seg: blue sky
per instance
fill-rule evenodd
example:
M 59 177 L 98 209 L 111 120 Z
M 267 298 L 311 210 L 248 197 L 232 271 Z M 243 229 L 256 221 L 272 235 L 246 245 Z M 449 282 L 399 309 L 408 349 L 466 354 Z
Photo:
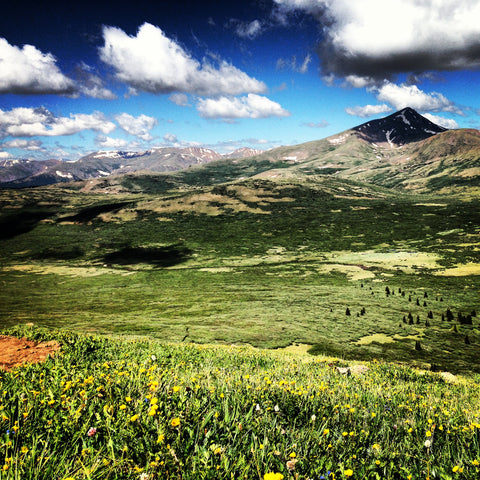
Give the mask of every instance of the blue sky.
M 21 158 L 74 160 L 95 150 L 146 150 L 153 147 L 203 145 L 225 153 L 244 146 L 265 149 L 319 139 L 409 106 L 447 128 L 478 128 L 480 124 L 480 0 L 269 0 L 233 2 L 204 1 L 112 2 L 26 2 L 19 0 L 4 8 L 0 21 L 0 159 Z

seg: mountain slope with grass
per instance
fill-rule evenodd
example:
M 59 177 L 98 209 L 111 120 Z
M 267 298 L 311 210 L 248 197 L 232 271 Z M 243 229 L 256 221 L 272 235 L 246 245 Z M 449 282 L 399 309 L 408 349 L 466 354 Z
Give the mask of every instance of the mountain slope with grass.
M 478 359 L 480 354 L 478 280 L 480 273 L 479 200 L 454 197 L 398 194 L 391 190 L 328 176 L 309 176 L 307 180 L 253 178 L 209 187 L 183 187 L 162 191 L 151 177 L 133 176 L 123 190 L 80 191 L 67 184 L 35 189 L 5 190 L 1 193 L 0 244 L 2 255 L 0 266 L 1 295 L 0 320 L 4 326 L 27 323 L 109 334 L 146 334 L 173 341 L 239 343 L 272 349 L 295 343 L 311 344 L 313 351 L 360 359 L 397 359 L 429 369 L 442 368 L 456 373 L 479 371 Z
M 402 191 L 421 193 L 450 193 L 478 195 L 480 174 L 480 135 L 477 130 L 469 129 L 448 130 L 433 123 L 410 108 L 406 108 L 384 118 L 373 120 L 325 139 L 292 146 L 281 147 L 261 153 L 251 149 L 241 149 L 223 156 L 209 149 L 194 147 L 184 149 L 172 148 L 158 148 L 143 152 L 96 152 L 75 162 L 46 166 L 29 177 L 24 171 L 30 163 L 22 162 L 22 168 L 8 164 L 0 168 L 0 174 L 6 179 L 0 186 L 13 188 L 89 179 L 86 189 L 93 190 L 126 191 L 142 191 L 142 183 L 147 190 L 165 191 L 176 188 L 207 186 L 258 176 L 265 178 L 288 178 L 298 181 L 311 181 L 308 177 L 320 175 L 366 183 Z
M 276 180 L 313 183 L 325 178 L 358 182 L 373 186 L 388 188 L 401 192 L 425 194 L 429 193 L 475 195 L 480 194 L 480 132 L 472 129 L 448 130 L 434 124 L 411 109 L 407 108 L 385 118 L 368 122 L 352 129 L 322 140 L 291 146 L 278 148 L 246 158 L 216 160 L 184 170 L 169 173 L 157 174 L 143 172 L 91 180 L 85 188 L 91 191 L 128 191 L 163 192 L 177 188 L 200 187 L 239 181 L 253 177 Z
M 479 377 L 465 378 L 415 370 L 409 367 L 375 361 L 361 366 L 350 365 L 351 375 L 346 375 L 348 363 L 333 357 L 313 357 L 287 351 L 266 351 L 247 347 L 164 343 L 140 336 L 122 340 L 28 327 L 0 332 L 39 341 L 58 341 L 62 349 L 44 363 L 17 367 L 8 372 L 0 372 L 0 420 L 2 427 L 1 461 L 2 479 L 48 480 L 55 479 L 95 480 L 118 479 L 210 479 L 253 478 L 262 480 L 295 478 L 299 480 L 326 478 L 376 480 L 380 478 L 413 478 L 476 479 L 480 473 Z

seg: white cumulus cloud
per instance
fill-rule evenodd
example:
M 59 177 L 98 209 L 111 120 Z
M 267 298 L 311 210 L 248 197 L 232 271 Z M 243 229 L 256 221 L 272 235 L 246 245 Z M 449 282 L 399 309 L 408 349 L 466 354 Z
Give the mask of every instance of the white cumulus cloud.
M 262 82 L 255 79 L 225 61 L 220 61 L 217 67 L 205 61 L 201 63 L 195 59 L 177 43 L 167 37 L 161 29 L 148 23 L 144 23 L 139 29 L 136 36 L 130 36 L 118 27 L 104 27 L 103 34 L 105 44 L 99 51 L 101 60 L 115 69 L 117 79 L 128 84 L 132 89 L 153 93 L 189 93 L 206 96 L 231 95 L 236 95 L 249 92 L 256 93 L 262 93 L 266 91 L 266 85 Z
M 323 31 L 323 39 L 318 49 L 324 75 L 332 73 L 340 77 L 351 75 L 384 79 L 401 72 L 445 71 L 478 68 L 480 63 L 480 2 L 473 0 L 382 0 L 274 0 L 278 7 L 286 12 L 298 9 L 314 16 L 318 19 Z
M 58 136 L 71 135 L 86 130 L 91 130 L 105 134 L 108 134 L 116 128 L 115 124 L 107 120 L 103 114 L 99 112 L 95 112 L 91 114 L 72 114 L 68 117 L 57 117 L 45 108 L 29 108 L 19 107 L 8 111 L 0 110 L 0 135 L 4 136 L 21 137 L 46 136 Z
M 355 116 L 364 117 L 362 118 L 368 117 L 382 113 L 391 112 L 392 108 L 385 104 L 379 105 L 373 105 L 359 106 L 347 108 L 345 110 L 347 114 Z
M 8 141 L 1 144 L 1 148 L 16 148 L 31 151 L 37 151 L 44 150 L 42 147 L 42 142 L 38 140 L 15 139 Z
M 178 141 L 178 139 L 176 135 L 172 133 L 166 133 L 163 137 L 164 141 L 168 143 L 177 143 Z
M 171 102 L 179 106 L 186 107 L 186 106 L 190 106 L 187 95 L 183 93 L 174 93 L 168 97 Z
M 21 48 L 9 44 L 5 38 L 0 38 L 0 93 L 27 94 L 73 94 L 76 90 L 75 83 L 69 78 L 62 73 L 56 63 L 56 58 L 50 53 L 43 53 L 34 46 L 30 45 L 25 45 Z
M 149 141 L 153 139 L 152 135 L 150 134 L 150 130 L 158 123 L 157 119 L 153 117 L 149 117 L 143 114 L 137 117 L 131 115 L 126 113 L 121 113 L 123 114 L 116 115 L 115 118 L 119 125 L 124 131 L 141 139 L 145 141 Z
M 115 150 L 119 149 L 124 148 L 128 145 L 127 141 L 123 139 L 119 139 L 113 138 L 106 136 L 97 136 L 95 140 L 96 145 L 101 148 L 104 149 L 111 149 Z
M 198 110 L 201 116 L 205 118 L 212 118 L 233 119 L 248 118 L 255 119 L 273 117 L 282 117 L 289 116 L 290 112 L 282 108 L 280 104 L 269 99 L 267 97 L 254 94 L 248 94 L 247 96 L 241 97 L 221 97 L 217 99 L 200 99 L 197 105 Z
M 453 102 L 449 100 L 443 95 L 435 92 L 427 93 L 421 90 L 415 85 L 410 85 L 402 84 L 398 85 L 390 82 L 385 82 L 382 86 L 372 89 L 376 94 L 379 101 L 385 102 L 391 105 L 398 110 L 406 107 L 410 107 L 421 112 L 430 111 L 444 111 L 462 115 L 463 113 Z
M 433 115 L 428 113 L 425 113 L 422 115 L 432 122 L 438 125 L 448 129 L 457 129 L 458 125 L 456 121 L 452 119 L 448 119 L 438 116 Z

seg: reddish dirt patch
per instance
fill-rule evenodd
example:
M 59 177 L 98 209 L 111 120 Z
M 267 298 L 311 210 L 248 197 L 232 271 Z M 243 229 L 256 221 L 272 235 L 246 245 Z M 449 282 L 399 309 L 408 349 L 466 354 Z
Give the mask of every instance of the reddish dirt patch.
M 0 369 L 8 370 L 25 363 L 35 363 L 44 361 L 51 354 L 60 349 L 60 345 L 57 341 L 40 342 L 40 343 L 24 339 L 13 337 L 0 335 Z

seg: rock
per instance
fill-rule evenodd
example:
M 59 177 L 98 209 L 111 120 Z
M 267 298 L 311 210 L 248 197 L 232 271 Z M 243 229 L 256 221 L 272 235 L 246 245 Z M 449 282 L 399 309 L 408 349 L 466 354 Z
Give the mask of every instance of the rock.
M 370 368 L 365 365 L 352 365 L 354 366 L 346 367 L 336 367 L 336 371 L 341 374 L 344 375 L 349 376 L 353 374 L 358 375 L 366 373 L 369 369 Z
M 451 373 L 449 372 L 439 372 L 439 374 L 446 383 L 450 383 L 452 384 L 457 383 L 457 377 Z

